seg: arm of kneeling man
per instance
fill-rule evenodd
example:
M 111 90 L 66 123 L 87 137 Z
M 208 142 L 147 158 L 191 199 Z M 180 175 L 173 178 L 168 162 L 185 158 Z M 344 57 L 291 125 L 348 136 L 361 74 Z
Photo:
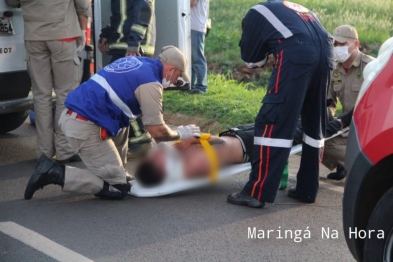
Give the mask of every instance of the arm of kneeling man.
M 148 131 L 151 135 L 157 142 L 166 141 L 170 141 L 179 139 L 179 133 L 170 129 L 165 123 L 163 116 L 162 103 L 163 97 L 163 93 L 162 86 L 157 83 L 148 83 L 138 87 L 135 92 L 136 97 L 141 107 L 142 111 L 142 122 L 145 126 Z

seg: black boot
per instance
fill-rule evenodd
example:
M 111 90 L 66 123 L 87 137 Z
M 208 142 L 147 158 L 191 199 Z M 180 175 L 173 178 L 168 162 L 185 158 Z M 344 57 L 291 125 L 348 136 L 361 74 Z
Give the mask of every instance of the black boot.
M 60 185 L 62 188 L 64 185 L 65 169 L 65 165 L 54 162 L 54 161 L 42 154 L 39 159 L 35 167 L 35 171 L 30 178 L 26 187 L 24 196 L 26 200 L 31 199 L 35 192 L 36 191 L 41 188 L 41 189 L 45 186 L 51 184 Z
M 265 203 L 258 200 L 252 197 L 245 193 L 246 192 L 240 191 L 242 192 L 234 193 L 228 195 L 227 200 L 230 203 L 238 205 L 246 205 L 250 207 L 259 208 L 264 207 L 265 205 Z
M 102 190 L 96 194 L 95 195 L 96 197 L 105 198 L 103 199 L 118 200 L 123 199 L 131 189 L 131 185 L 129 183 L 112 185 L 111 186 L 118 190 L 119 191 L 112 191 L 110 190 L 110 186 L 107 182 L 104 182 L 104 185 Z
M 288 189 L 288 197 L 292 198 L 297 199 L 302 202 L 307 203 L 313 203 L 316 201 L 312 199 L 301 199 L 297 193 L 297 192 L 295 187 Z
M 328 174 L 327 178 L 330 179 L 339 181 L 340 180 L 344 179 L 346 176 L 346 171 L 344 167 L 340 165 L 338 165 L 336 169 L 336 172 L 331 172 L 333 173 Z

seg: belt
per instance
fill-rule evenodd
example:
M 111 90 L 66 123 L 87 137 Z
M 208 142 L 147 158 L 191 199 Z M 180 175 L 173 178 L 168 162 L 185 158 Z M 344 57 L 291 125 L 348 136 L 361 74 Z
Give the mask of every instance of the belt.
M 76 117 L 76 118 L 84 121 L 88 121 L 88 119 L 86 119 L 86 118 L 82 116 L 77 114 Z M 68 108 L 67 114 L 71 115 L 74 111 L 73 111 L 69 109 Z
M 101 140 L 105 140 L 109 138 L 109 135 L 106 129 L 107 128 L 100 127 L 100 133 L 99 133 Z M 85 121 L 89 121 L 89 120 L 82 116 L 77 114 L 76 117 L 76 119 L 79 119 Z M 74 111 L 73 111 L 69 109 L 68 108 L 67 114 L 71 115 Z

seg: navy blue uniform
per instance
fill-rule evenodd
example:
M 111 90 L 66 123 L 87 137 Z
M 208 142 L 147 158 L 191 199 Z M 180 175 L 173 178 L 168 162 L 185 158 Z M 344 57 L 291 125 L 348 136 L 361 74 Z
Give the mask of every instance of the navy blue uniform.
M 99 37 L 108 39 L 110 52 L 108 53 L 113 56 L 111 62 L 125 56 L 128 47 L 135 47 L 143 50 L 143 56 L 153 57 L 155 50 L 155 44 L 156 38 L 155 25 L 154 4 L 155 0 L 111 0 L 111 10 L 112 14 L 110 20 L 110 25 L 103 29 Z
M 319 182 L 319 165 L 324 139 L 326 112 L 326 96 L 333 64 L 332 44 L 333 40 L 329 33 L 322 26 L 315 15 L 305 7 L 286 1 L 270 1 L 256 5 L 250 9 L 242 23 L 243 33 L 240 43 L 242 60 L 250 67 L 263 66 L 266 62 L 269 54 L 273 54 L 275 63 L 269 83 L 267 93 L 262 101 L 263 105 L 255 119 L 254 142 L 252 169 L 249 180 L 243 190 L 254 198 L 264 202 L 274 202 L 282 174 L 292 146 L 298 119 L 300 114 L 304 132 L 301 163 L 297 176 L 297 185 L 296 189 L 300 200 L 314 201 L 318 192 Z

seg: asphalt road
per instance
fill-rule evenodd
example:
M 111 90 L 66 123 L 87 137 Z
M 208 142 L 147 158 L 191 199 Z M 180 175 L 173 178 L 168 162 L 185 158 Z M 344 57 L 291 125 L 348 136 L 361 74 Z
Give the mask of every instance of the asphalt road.
M 286 190 L 278 192 L 275 204 L 262 209 L 256 209 L 228 204 L 226 200 L 227 194 L 240 190 L 247 179 L 248 174 L 241 174 L 219 185 L 157 198 L 137 198 L 129 196 L 123 201 L 111 201 L 98 199 L 91 195 L 67 194 L 61 192 L 60 187 L 52 185 L 36 192 L 32 200 L 27 201 L 22 198 L 28 180 L 33 171 L 36 159 L 36 131 L 27 121 L 22 127 L 8 134 L 0 136 L 0 262 L 17 261 L 81 261 L 89 259 L 95 261 L 354 261 L 346 245 L 342 228 L 342 199 L 344 182 L 334 182 L 326 180 L 327 170 L 321 166 L 321 188 L 316 204 L 302 204 L 286 196 Z M 295 185 L 295 176 L 299 162 L 298 155 L 290 158 L 290 186 Z M 260 238 L 249 239 L 248 230 L 255 227 Z M 335 239 L 322 237 L 322 229 L 328 230 Z M 133 163 L 128 163 L 128 169 L 132 171 Z M 74 166 L 84 166 L 80 162 Z

